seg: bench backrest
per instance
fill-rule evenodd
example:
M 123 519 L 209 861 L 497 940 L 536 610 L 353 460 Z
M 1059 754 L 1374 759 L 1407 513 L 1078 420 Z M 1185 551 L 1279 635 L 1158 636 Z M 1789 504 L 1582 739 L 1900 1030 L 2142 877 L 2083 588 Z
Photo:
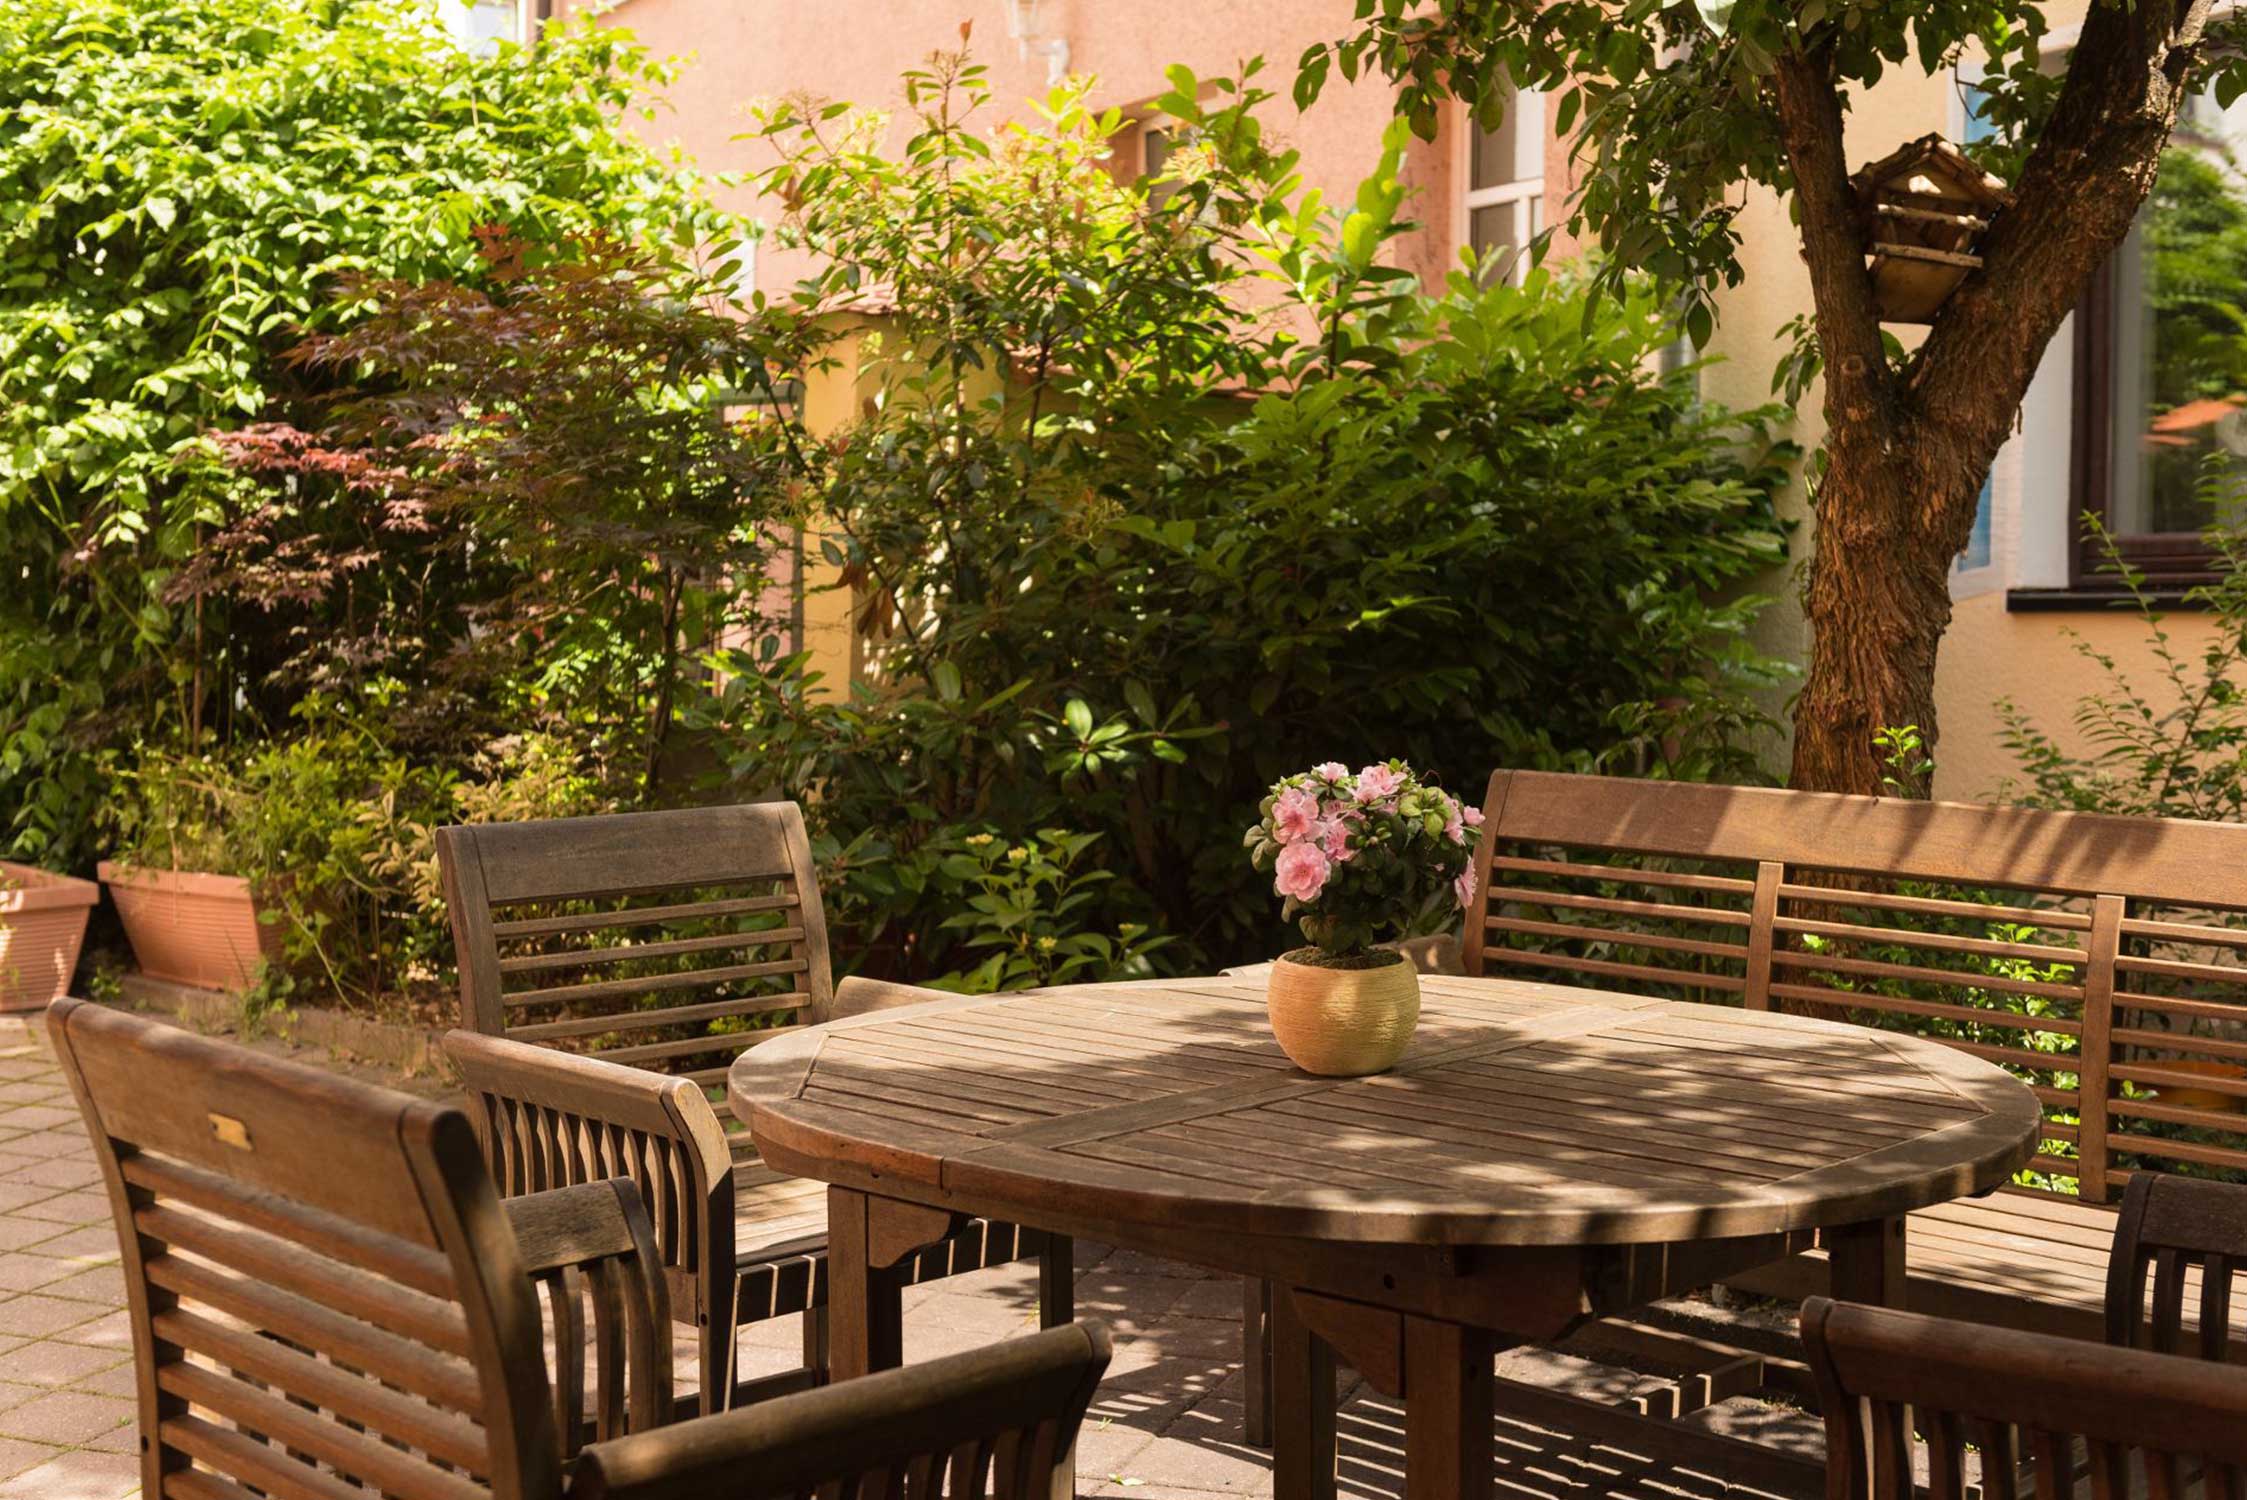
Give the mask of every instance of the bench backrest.
M 1462 955 L 1468 970 L 1792 1011 L 1929 1035 L 2022 1075 L 2046 1106 L 2047 1132 L 2034 1169 L 2050 1189 L 2108 1202 L 2133 1170 L 2195 1169 L 2247 1173 L 2247 898 L 2247 826 L 1502 770 L 1490 779 Z
M 460 1112 L 80 1001 L 62 1000 L 49 1011 L 56 1050 L 78 1097 L 118 1222 L 138 1378 L 143 1494 L 154 1500 L 206 1500 L 251 1492 L 275 1495 L 388 1494 L 415 1500 L 552 1497 L 561 1491 L 561 1457 L 533 1285 L 467 1120 Z
M 795 803 L 780 802 L 445 828 L 437 839 L 460 974 L 462 1024 L 477 1033 L 573 1051 L 596 1051 L 606 1061 L 682 1076 L 708 1088 L 720 1088 L 732 1057 L 786 1025 L 826 1018 L 834 1001 L 826 929 L 804 821 Z

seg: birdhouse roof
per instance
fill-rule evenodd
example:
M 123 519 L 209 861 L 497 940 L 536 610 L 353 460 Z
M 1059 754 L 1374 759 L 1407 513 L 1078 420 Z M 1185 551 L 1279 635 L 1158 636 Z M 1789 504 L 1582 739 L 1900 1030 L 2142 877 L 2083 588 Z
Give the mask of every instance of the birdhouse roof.
M 1868 200 L 1885 193 L 1907 193 L 1972 204 L 1986 211 L 2009 206 L 2014 200 L 2004 181 L 1984 171 L 1941 135 L 1931 133 L 1904 144 L 1890 155 L 1861 167 L 1850 179 L 1860 195 Z

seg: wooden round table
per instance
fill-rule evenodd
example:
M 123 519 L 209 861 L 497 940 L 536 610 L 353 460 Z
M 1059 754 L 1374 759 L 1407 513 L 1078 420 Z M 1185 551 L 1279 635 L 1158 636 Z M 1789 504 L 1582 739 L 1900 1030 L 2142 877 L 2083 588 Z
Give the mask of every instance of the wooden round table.
M 829 1182 L 831 1367 L 838 1380 L 900 1360 L 899 1264 L 975 1215 L 1117 1244 L 1270 1281 L 1276 1496 L 1327 1496 L 1334 1490 L 1333 1359 L 1339 1352 L 1376 1388 L 1406 1402 L 1406 1493 L 1421 1497 L 1489 1493 L 1495 1353 L 1800 1252 L 1816 1239 L 1829 1251 L 1837 1296 L 1893 1303 L 1901 1293 L 1904 1213 L 2001 1185 L 2030 1157 L 2042 1126 L 2035 1097 L 2002 1070 L 1936 1042 L 1812 1019 L 1503 979 L 1425 978 L 1419 1033 L 1395 1071 L 1359 1080 L 1317 1079 L 1292 1068 L 1270 1036 L 1259 975 L 1058 988 L 879 1009 L 766 1042 L 732 1065 L 730 1099 L 771 1166 Z

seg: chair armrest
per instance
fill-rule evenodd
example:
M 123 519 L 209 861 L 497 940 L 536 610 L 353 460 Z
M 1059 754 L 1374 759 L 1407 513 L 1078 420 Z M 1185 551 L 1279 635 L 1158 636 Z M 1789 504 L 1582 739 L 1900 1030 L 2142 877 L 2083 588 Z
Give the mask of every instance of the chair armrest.
M 841 981 L 834 991 L 829 1014 L 816 1018 L 823 1021 L 934 1001 L 959 999 L 957 993 L 897 982 L 878 980 L 860 976 L 850 976 Z
M 672 1143 L 697 1164 L 705 1185 L 729 1181 L 733 1158 L 722 1126 L 703 1091 L 691 1081 L 456 1028 L 445 1035 L 444 1046 L 468 1090 L 470 1111 L 503 1194 L 510 1195 L 576 1183 L 597 1182 L 619 1174 L 603 1165 L 601 1150 L 584 1150 L 591 1137 L 621 1131 Z M 551 1139 L 558 1130 L 575 1133 L 568 1141 Z M 552 1149 L 532 1151 L 532 1137 Z
M 640 1194 L 633 1181 L 621 1177 L 536 1192 L 502 1200 L 526 1274 L 546 1296 L 548 1333 L 555 1353 L 556 1424 L 568 1456 L 589 1440 L 651 1430 L 669 1419 L 674 1398 L 670 1306 L 664 1268 Z
M 968 1493 L 1045 1494 L 1048 1475 L 1066 1458 L 1111 1351 L 1106 1330 L 1095 1322 L 1081 1322 L 976 1351 L 921 1363 L 606 1442 L 585 1449 L 569 1483 L 569 1500 L 736 1500 L 742 1495 L 822 1493 L 871 1472 L 899 1477 L 921 1466 L 941 1474 L 949 1455 L 972 1444 L 996 1455 L 1002 1483 Z
M 1460 976 L 1465 974 L 1460 936 L 1455 933 L 1446 932 L 1405 939 L 1392 945 L 1422 974 Z
M 629 1178 L 616 1178 L 540 1191 L 501 1200 L 527 1273 L 534 1275 L 586 1266 L 607 1259 L 654 1253 L 652 1234 L 639 1191 Z

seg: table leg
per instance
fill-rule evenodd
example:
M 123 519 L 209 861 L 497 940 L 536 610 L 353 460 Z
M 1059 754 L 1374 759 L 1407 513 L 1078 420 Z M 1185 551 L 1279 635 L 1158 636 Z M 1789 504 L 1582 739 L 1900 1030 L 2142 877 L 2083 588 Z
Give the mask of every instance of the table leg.
M 1065 1234 L 1048 1233 L 1039 1256 L 1039 1311 L 1041 1328 L 1049 1329 L 1067 1325 L 1074 1320 L 1073 1238 Z M 1048 1500 L 1074 1500 L 1077 1469 L 1074 1445 L 1054 1467 Z
M 1416 1317 L 1404 1319 L 1405 1459 L 1405 1500 L 1437 1500 L 1490 1496 L 1494 1482 L 1493 1453 L 1496 1335 L 1489 1331 Z
M 873 1205 L 867 1194 L 839 1186 L 829 1186 L 828 1325 L 830 1379 L 839 1382 L 902 1364 L 902 1293 L 904 1274 L 897 1265 L 877 1265 L 872 1241 Z
M 1837 1227 L 1824 1231 L 1831 1273 L 1831 1295 L 1838 1300 L 1902 1309 L 1907 1306 L 1906 1257 L 1906 1218 L 1900 1216 Z
M 1335 1359 L 1333 1349 L 1302 1320 L 1288 1286 L 1272 1284 L 1269 1326 L 1273 1420 L 1273 1500 L 1334 1500 L 1336 1489 Z
M 1271 1284 L 1261 1278 L 1243 1277 L 1242 1341 L 1244 1368 L 1244 1441 L 1250 1446 L 1267 1449 L 1272 1446 L 1272 1411 L 1268 1334 L 1271 1311 Z

